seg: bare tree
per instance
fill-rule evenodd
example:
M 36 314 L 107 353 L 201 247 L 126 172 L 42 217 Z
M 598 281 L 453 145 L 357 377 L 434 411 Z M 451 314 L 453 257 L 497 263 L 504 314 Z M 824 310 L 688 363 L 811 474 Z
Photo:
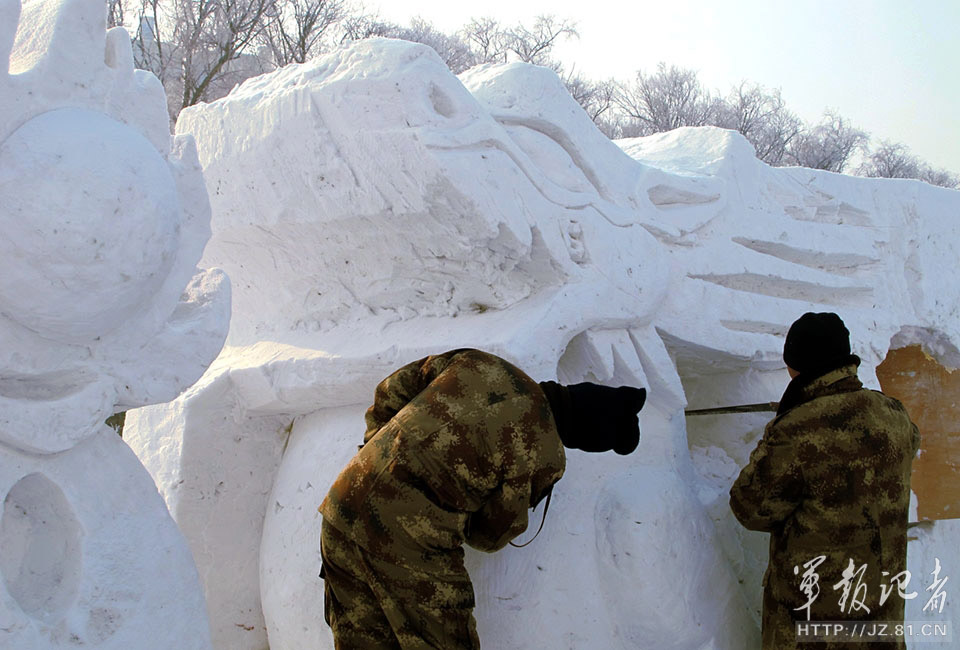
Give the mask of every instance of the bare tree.
M 765 128 L 755 135 L 751 134 L 748 138 L 754 146 L 758 157 L 768 164 L 777 166 L 785 164 L 788 148 L 799 138 L 803 131 L 803 122 L 794 114 L 784 108 L 772 114 Z
M 377 14 L 358 13 L 348 15 L 342 20 L 341 27 L 342 32 L 340 40 L 341 44 L 373 37 L 387 37 L 401 29 L 399 25 L 381 20 Z
M 432 24 L 417 16 L 411 22 L 410 26 L 405 28 L 398 28 L 393 32 L 385 35 L 427 45 L 436 51 L 455 75 L 477 64 L 477 60 L 468 43 L 456 34 L 448 35 L 435 28 Z
M 467 42 L 474 54 L 478 63 L 506 63 L 508 54 L 507 33 L 494 18 L 475 18 L 462 28 L 460 35 Z
M 591 119 L 596 123 L 606 114 L 612 111 L 614 107 L 614 98 L 616 90 L 616 85 L 612 80 L 597 82 L 590 80 L 571 71 L 562 78 L 563 83 L 570 94 L 581 106 Z
M 436 51 L 455 75 L 477 64 L 476 57 L 467 42 L 458 34 L 449 35 L 440 31 L 429 22 L 419 17 L 412 19 L 410 25 L 406 27 L 380 20 L 376 15 L 362 15 L 348 16 L 343 22 L 343 35 L 341 42 L 377 37 L 394 38 L 427 45 Z
M 960 176 L 943 169 L 934 169 L 912 154 L 904 144 L 881 141 L 880 146 L 868 155 L 857 171 L 859 175 L 871 177 L 916 179 L 921 180 L 930 184 L 953 189 L 960 189 Z
M 133 43 L 137 66 L 155 73 L 167 90 L 171 115 L 174 119 L 182 108 L 224 95 L 234 83 L 264 70 L 263 62 L 252 56 L 247 70 L 237 63 L 257 40 L 277 14 L 273 0 L 142 0 L 138 12 L 139 26 Z
M 107 27 L 110 28 L 118 26 L 124 26 L 125 22 L 124 0 L 106 0 L 107 12 Z
M 945 169 L 937 169 L 925 166 L 921 171 L 920 179 L 930 184 L 947 188 L 960 190 L 960 175 L 951 172 Z
M 285 0 L 275 3 L 276 15 L 269 20 L 263 33 L 264 40 L 271 53 L 274 65 L 281 67 L 289 63 L 303 63 L 323 49 L 323 37 L 329 33 L 331 28 L 339 23 L 346 17 L 348 9 L 345 0 Z
M 533 25 L 529 27 L 521 23 L 509 28 L 503 26 L 496 20 L 489 17 L 473 19 L 461 29 L 460 36 L 469 46 L 474 55 L 476 63 L 504 63 L 512 59 L 528 63 L 550 67 L 558 72 L 562 70 L 562 66 L 550 57 L 554 46 L 564 38 L 579 37 L 575 23 L 566 19 L 559 19 L 552 15 L 541 15 L 536 18 Z
M 625 128 L 630 135 L 648 135 L 685 126 L 701 126 L 716 123 L 721 105 L 701 85 L 695 71 L 674 66 L 667 67 L 662 61 L 654 74 L 646 75 L 640 70 L 633 84 L 620 84 L 614 100 L 627 119 Z
M 841 173 L 856 152 L 864 147 L 868 140 L 867 133 L 854 127 L 837 113 L 828 110 L 821 122 L 811 129 L 806 130 L 793 140 L 787 149 L 784 160 L 787 164 L 791 164 Z
M 514 54 L 520 61 L 559 69 L 559 65 L 550 58 L 551 51 L 561 37 L 579 37 L 575 23 L 565 19 L 559 20 L 553 15 L 541 15 L 536 18 L 532 29 L 520 24 L 505 32 L 505 41 L 506 49 Z
M 782 164 L 787 149 L 800 134 L 803 127 L 801 120 L 787 110 L 778 89 L 768 92 L 760 85 L 741 82 L 740 86 L 735 87 L 722 105 L 715 125 L 736 130 L 743 135 L 754 147 L 758 158 L 771 165 Z
M 231 71 L 227 65 L 241 57 L 248 47 L 258 39 L 266 28 L 269 16 L 276 15 L 272 0 L 180 0 L 178 4 L 182 7 L 180 30 L 174 30 L 175 40 L 184 43 L 184 55 L 182 59 L 183 108 L 208 99 L 207 93 L 215 82 L 226 80 Z M 176 38 L 178 31 L 182 38 Z
M 882 141 L 879 147 L 870 153 L 858 170 L 859 175 L 871 177 L 892 178 L 904 178 L 919 179 L 921 174 L 921 164 L 918 158 L 912 155 L 903 144 L 886 141 Z
M 648 135 L 685 126 L 715 125 L 737 130 L 752 143 L 759 158 L 772 165 L 793 164 L 842 173 L 856 152 L 866 149 L 868 135 L 834 112 L 827 112 L 819 124 L 807 128 L 786 108 L 779 90 L 767 91 L 762 86 L 742 82 L 722 101 L 701 86 L 696 71 L 660 63 L 652 75 L 638 71 L 634 83 L 596 82 L 571 71 L 565 74 L 562 64 L 550 57 L 560 39 L 579 36 L 574 22 L 549 15 L 539 16 L 530 28 L 522 24 L 507 29 L 492 18 L 474 19 L 455 35 L 444 34 L 423 18 L 415 18 L 407 28 L 382 20 L 378 16 L 355 11 L 348 0 L 105 0 L 109 25 L 125 25 L 135 18 L 134 55 L 136 66 L 154 72 L 165 86 L 172 120 L 186 106 L 225 95 L 233 84 L 278 65 L 305 61 L 336 41 L 343 42 L 382 35 L 423 43 L 435 49 L 455 74 L 479 63 L 501 63 L 513 60 L 548 66 L 559 74 L 568 90 L 605 135 L 612 138 Z M 857 172 L 872 176 L 919 178 L 933 184 L 960 189 L 960 177 L 946 170 L 934 169 L 909 153 L 903 145 L 886 142 L 867 156 Z M 257 45 L 265 45 L 269 55 L 254 51 Z
M 133 42 L 134 61 L 137 68 L 150 71 L 159 78 L 167 92 L 171 116 L 175 118 L 181 107 L 179 99 L 172 101 L 171 87 L 174 83 L 177 74 L 174 62 L 174 54 L 178 49 L 175 44 L 163 38 L 158 26 L 172 24 L 176 20 L 168 5 L 160 0 L 141 0 L 138 13 L 138 22 Z

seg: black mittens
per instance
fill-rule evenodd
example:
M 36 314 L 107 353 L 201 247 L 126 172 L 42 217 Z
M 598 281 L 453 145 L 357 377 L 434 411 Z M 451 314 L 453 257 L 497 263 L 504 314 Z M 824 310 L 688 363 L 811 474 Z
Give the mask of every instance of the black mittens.
M 609 387 L 587 382 L 566 386 L 553 382 L 540 382 L 541 386 L 550 403 L 562 443 L 566 447 L 592 452 L 614 451 L 622 456 L 630 453 L 638 447 L 640 434 L 637 414 L 645 403 L 646 389 L 627 386 Z

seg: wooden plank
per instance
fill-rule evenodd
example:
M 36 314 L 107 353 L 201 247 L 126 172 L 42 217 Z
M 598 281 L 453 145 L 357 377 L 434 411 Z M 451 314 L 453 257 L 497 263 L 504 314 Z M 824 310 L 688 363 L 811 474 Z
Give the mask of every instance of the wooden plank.
M 920 454 L 913 464 L 912 487 L 918 499 L 918 520 L 931 520 L 960 518 L 960 372 L 945 368 L 924 352 L 919 345 L 889 351 L 885 361 L 877 367 L 877 375 L 884 393 L 901 401 L 920 430 L 921 438 Z

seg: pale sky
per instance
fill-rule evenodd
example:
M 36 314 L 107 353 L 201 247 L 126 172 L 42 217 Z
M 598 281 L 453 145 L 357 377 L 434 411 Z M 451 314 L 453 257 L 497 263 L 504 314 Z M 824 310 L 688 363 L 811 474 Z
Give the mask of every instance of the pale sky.
M 743 79 L 771 88 L 780 88 L 787 106 L 807 122 L 816 122 L 829 107 L 872 135 L 874 145 L 883 139 L 906 144 L 914 154 L 933 166 L 960 174 L 960 2 L 956 0 L 676 0 L 624 2 L 620 0 L 556 0 L 546 3 L 523 0 L 484 0 L 475 4 L 438 0 L 366 0 L 365 7 L 388 20 L 406 25 L 413 16 L 423 17 L 445 32 L 455 31 L 474 17 L 493 17 L 506 24 L 532 24 L 534 16 L 546 13 L 575 21 L 581 38 L 564 43 L 554 51 L 557 58 L 590 78 L 628 80 L 637 70 L 654 71 L 659 61 L 697 70 L 703 86 L 723 94 Z

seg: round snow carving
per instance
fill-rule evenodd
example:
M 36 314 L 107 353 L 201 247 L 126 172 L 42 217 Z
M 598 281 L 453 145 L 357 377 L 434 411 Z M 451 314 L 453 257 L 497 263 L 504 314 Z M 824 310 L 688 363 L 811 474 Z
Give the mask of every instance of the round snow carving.
M 165 160 L 148 140 L 132 128 L 105 115 L 82 109 L 61 109 L 39 115 L 22 125 L 0 147 L 0 227 L 5 235 L 0 240 L 0 259 L 6 260 L 4 277 L 0 277 L 0 313 L 48 338 L 85 344 L 111 331 L 137 313 L 138 307 L 159 289 L 171 268 L 179 237 L 180 208 L 176 185 Z
M 81 571 L 81 529 L 73 510 L 61 489 L 42 474 L 34 473 L 23 478 L 14 485 L 4 500 L 0 529 L 0 572 L 7 590 L 26 614 L 47 622 L 54 622 L 76 599 Z

